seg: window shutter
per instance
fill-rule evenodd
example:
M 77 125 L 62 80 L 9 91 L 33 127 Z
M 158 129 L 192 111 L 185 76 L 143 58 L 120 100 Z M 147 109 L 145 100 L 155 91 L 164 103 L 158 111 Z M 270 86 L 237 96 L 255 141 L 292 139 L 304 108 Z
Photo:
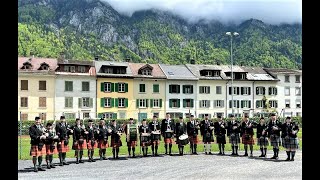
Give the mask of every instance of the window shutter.
M 200 100 L 199 103 L 200 109 L 202 106 L 202 100 Z
M 110 101 L 110 107 L 115 107 L 114 102 L 115 104 L 115 98 L 110 98 L 111 103 Z
M 101 88 L 101 92 L 104 92 L 104 82 L 102 82 L 101 85 L 100 90 Z
M 248 87 L 248 95 L 251 95 L 251 87 Z
M 276 100 L 275 103 L 275 108 L 278 108 L 278 104 Z
M 233 88 L 229 87 L 229 95 L 232 95 L 232 89 Z
M 103 113 L 98 113 L 98 118 L 102 118 L 103 117 Z
M 182 86 L 183 90 L 183 93 L 186 93 L 185 88 L 187 87 L 184 85 Z
M 115 92 L 119 92 L 118 85 L 118 83 L 114 83 L 115 85 L 114 93 Z
M 248 104 L 248 108 L 251 108 L 251 101 L 249 99 Z
M 115 98 L 115 107 L 118 107 L 118 103 L 119 99 L 117 98 Z
M 218 103 L 216 101 L 218 100 L 213 100 L 213 107 L 216 107 L 216 103 Z
M 177 87 L 178 90 L 178 93 L 180 93 L 180 85 L 177 85 L 178 89 Z
M 115 83 L 110 83 L 111 85 L 111 92 L 116 92 L 115 87 Z
M 224 100 L 221 100 L 221 107 L 224 107 Z
M 153 99 L 150 99 L 150 107 L 153 108 Z
M 229 108 L 232 108 L 232 100 L 229 100 Z
M 89 98 L 89 107 L 92 108 L 93 106 L 93 98 Z
M 169 85 L 169 93 L 172 93 L 172 85 Z
M 100 98 L 100 107 L 104 107 L 105 102 L 105 98 Z
M 128 83 L 125 83 L 125 92 L 128 92 Z
M 239 104 L 240 104 L 239 100 L 237 100 L 237 108 L 239 108 Z
M 139 99 L 136 99 L 136 108 L 139 108 Z
M 277 95 L 277 88 L 275 86 L 275 95 Z
M 82 98 L 78 98 L 78 107 L 81 108 L 82 104 Z
M 194 100 L 192 98 L 190 103 L 192 108 L 194 107 Z
M 244 89 L 244 88 L 245 87 L 241 87 L 241 95 L 245 94 L 243 93 Z
M 256 95 L 260 94 L 259 93 L 259 87 L 256 87 Z
M 256 102 L 256 108 L 259 108 L 260 106 L 260 101 L 258 99 Z
M 183 99 L 183 107 L 186 107 L 186 99 Z
M 180 108 L 180 99 L 177 99 L 178 108 Z
M 268 88 L 269 91 L 269 95 L 271 95 L 271 87 Z
M 207 100 L 207 107 L 210 108 L 210 100 Z
M 244 102 L 245 101 L 241 100 L 241 108 L 245 107 L 244 106 Z
M 113 113 L 112 116 L 113 119 L 117 119 L 117 113 Z
M 210 94 L 210 86 L 208 86 L 208 94 Z
M 65 107 L 69 107 L 68 104 L 68 98 L 65 98 Z
M 125 98 L 125 107 L 128 107 L 128 98 Z
M 159 104 L 160 107 L 162 107 L 162 99 L 158 100 L 160 101 Z
M 145 104 L 147 108 L 148 106 L 148 99 L 145 99 Z
M 265 87 L 263 87 L 263 95 L 265 95 Z
M 193 94 L 193 84 L 191 87 L 191 94 Z
M 169 99 L 169 107 L 172 108 L 172 99 Z
M 237 94 L 238 96 L 240 92 L 240 88 L 238 87 L 237 87 Z

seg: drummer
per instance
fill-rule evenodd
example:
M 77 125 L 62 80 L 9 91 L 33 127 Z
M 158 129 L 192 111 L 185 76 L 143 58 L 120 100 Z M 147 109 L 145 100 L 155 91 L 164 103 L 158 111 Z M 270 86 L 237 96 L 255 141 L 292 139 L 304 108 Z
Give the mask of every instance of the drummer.
M 165 148 L 165 153 L 167 156 L 168 152 L 167 149 L 169 144 L 169 155 L 171 156 L 172 143 L 173 133 L 175 128 L 174 127 L 175 125 L 174 120 L 171 119 L 169 113 L 166 113 L 166 118 L 162 120 L 161 128 L 161 132 L 164 138 Z
M 176 123 L 175 130 L 175 132 L 177 140 L 176 141 L 178 145 L 179 151 L 179 155 L 182 156 L 183 156 L 183 153 L 184 145 L 188 144 L 183 141 L 185 140 L 179 139 L 184 135 L 186 135 L 186 140 L 188 141 L 188 136 L 185 134 L 187 134 L 187 126 L 185 122 L 184 121 L 183 117 L 179 117 L 179 121 L 180 122 Z
M 145 157 L 147 157 L 148 149 L 149 144 L 150 146 L 150 130 L 147 124 L 146 123 L 146 119 L 144 119 L 142 120 L 142 124 L 139 128 L 140 138 L 140 145 L 142 148 L 144 158 Z
M 158 152 L 158 146 L 160 143 L 161 138 L 160 133 L 160 124 L 157 119 L 157 116 L 153 116 L 153 118 L 152 122 L 149 123 L 149 128 L 152 134 L 151 137 L 151 141 L 152 155 L 155 156 L 159 156 L 157 150 Z M 154 151 L 155 149 L 155 153 Z
M 127 127 L 128 129 L 128 124 L 131 125 L 135 124 L 133 122 L 133 118 L 130 118 L 129 121 L 130 122 L 126 125 L 124 130 L 127 136 L 126 140 L 128 148 L 128 153 L 130 158 L 131 156 L 131 148 L 132 150 L 133 156 L 132 156 L 134 159 L 135 155 L 135 148 L 137 145 L 137 137 L 134 139 L 129 138 L 128 140 L 128 134 L 127 134 L 128 132 Z

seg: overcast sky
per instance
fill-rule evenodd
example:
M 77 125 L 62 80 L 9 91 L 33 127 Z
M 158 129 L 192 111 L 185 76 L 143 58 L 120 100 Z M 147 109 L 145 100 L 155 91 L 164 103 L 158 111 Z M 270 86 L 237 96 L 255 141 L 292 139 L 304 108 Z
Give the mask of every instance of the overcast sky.
M 181 16 L 185 18 L 189 21 L 195 21 L 202 18 L 209 20 L 218 20 L 224 23 L 232 22 L 235 23 L 239 23 L 244 20 L 252 18 L 261 20 L 266 23 L 274 24 L 285 23 L 291 23 L 302 22 L 302 0 L 101 0 L 107 2 L 116 10 L 120 13 L 130 16 L 136 11 L 153 9 L 166 10 L 170 11 L 173 13 Z

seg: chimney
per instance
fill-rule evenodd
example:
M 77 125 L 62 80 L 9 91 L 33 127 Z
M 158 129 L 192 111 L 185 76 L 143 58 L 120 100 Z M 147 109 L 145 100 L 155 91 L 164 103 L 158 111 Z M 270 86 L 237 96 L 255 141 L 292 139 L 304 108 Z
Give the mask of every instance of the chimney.
M 216 65 L 220 65 L 220 60 L 217 60 L 216 63 Z
M 65 58 L 65 53 L 64 52 L 60 52 L 60 59 L 64 60 Z
M 190 62 L 190 64 L 195 64 L 195 60 L 193 59 L 191 59 Z
M 94 59 L 95 61 L 99 61 L 99 56 L 97 55 L 95 55 Z
M 125 57 L 125 62 L 131 62 L 131 58 L 127 57 L 126 59 Z

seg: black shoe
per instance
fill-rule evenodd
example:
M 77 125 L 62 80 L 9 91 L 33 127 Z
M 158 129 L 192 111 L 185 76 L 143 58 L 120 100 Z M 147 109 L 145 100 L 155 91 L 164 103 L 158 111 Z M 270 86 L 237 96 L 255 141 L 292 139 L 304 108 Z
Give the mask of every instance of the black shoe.
M 51 169 L 50 165 L 47 165 L 47 169 Z
M 105 157 L 101 158 L 104 160 L 107 160 L 107 158 Z
M 294 161 L 294 158 L 291 158 L 290 161 Z
M 250 157 L 253 157 L 253 154 L 251 152 Z
M 224 151 L 223 153 L 222 151 L 222 155 L 225 155 Z
M 52 163 L 50 166 L 51 168 L 55 168 L 55 167 Z
M 84 161 L 82 160 L 80 160 L 79 163 L 84 163 Z
M 269 159 L 276 159 L 276 157 L 274 156 Z
M 79 161 L 76 161 L 76 164 L 79 164 Z
M 96 162 L 96 159 L 95 161 L 92 157 L 91 162 Z
M 290 160 L 289 156 L 285 161 L 290 161 Z
M 117 157 L 116 155 L 116 159 L 119 159 L 118 155 Z
M 211 154 L 213 153 L 209 152 L 210 155 L 213 155 Z
M 64 164 L 62 162 L 58 165 L 60 166 L 63 166 Z
M 160 156 L 157 154 L 155 154 L 155 156 Z
M 204 153 L 207 155 L 207 152 Z
M 222 152 L 220 152 L 217 154 L 222 155 Z
M 38 170 L 41 171 L 47 171 L 41 167 L 38 167 Z
M 34 172 L 38 172 L 38 168 L 34 168 Z
M 264 157 L 264 155 L 262 154 L 258 157 Z
M 92 162 L 91 158 L 90 160 L 89 158 L 88 162 Z
M 248 156 L 247 152 L 246 154 L 245 152 L 244 156 Z
M 69 163 L 65 162 L 63 162 L 63 165 L 69 165 Z

